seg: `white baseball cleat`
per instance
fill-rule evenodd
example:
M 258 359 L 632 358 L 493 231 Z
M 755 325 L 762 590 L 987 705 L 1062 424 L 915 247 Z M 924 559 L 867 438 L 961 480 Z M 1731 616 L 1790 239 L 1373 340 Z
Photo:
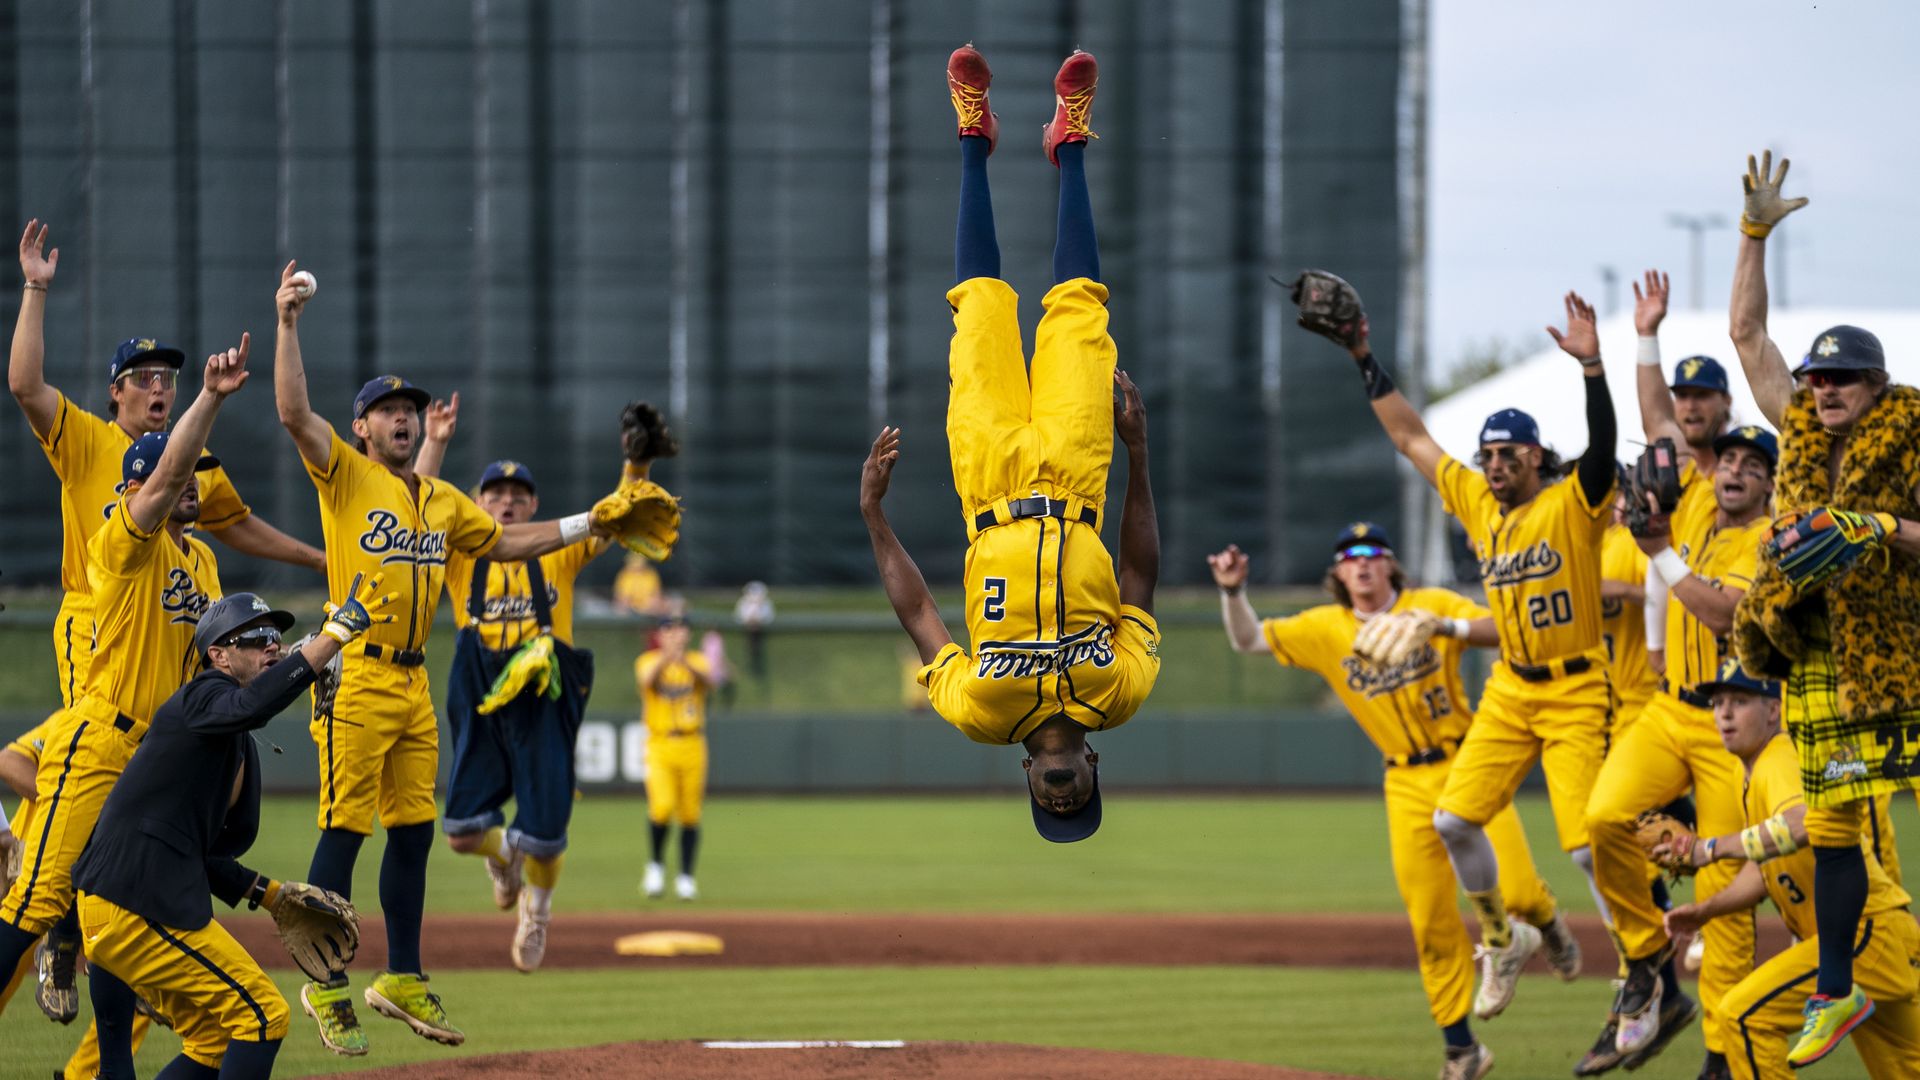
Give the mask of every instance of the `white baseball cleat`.
M 691 901 L 697 898 L 698 893 L 695 880 L 691 875 L 683 873 L 676 877 L 675 888 L 677 897 L 683 901 Z
M 518 921 L 511 948 L 511 956 L 514 967 L 521 972 L 529 973 L 539 968 L 544 958 L 550 915 L 532 911 L 532 892 L 523 892 L 518 901 Z
M 1513 920 L 1511 927 L 1511 942 L 1507 948 L 1497 949 L 1482 945 L 1476 948 L 1476 958 L 1480 961 L 1481 979 L 1474 1003 L 1475 1016 L 1484 1021 L 1502 1013 L 1511 1002 L 1522 969 L 1543 943 L 1541 932 L 1529 924 Z
M 1562 981 L 1573 981 L 1579 976 L 1582 962 L 1581 949 L 1563 915 L 1556 915 L 1542 930 L 1543 943 L 1549 963 Z
M 1683 964 L 1686 971 L 1693 972 L 1699 971 L 1703 965 L 1706 947 L 1703 935 L 1696 934 L 1690 942 L 1683 956 Z
M 512 848 L 508 863 L 504 865 L 497 863 L 490 855 L 483 858 L 492 887 L 494 903 L 499 910 L 513 909 L 522 891 L 525 854 L 517 848 Z
M 648 899 L 658 899 L 664 895 L 665 885 L 665 869 L 662 864 L 655 862 L 649 862 L 646 867 L 641 885 L 641 890 Z

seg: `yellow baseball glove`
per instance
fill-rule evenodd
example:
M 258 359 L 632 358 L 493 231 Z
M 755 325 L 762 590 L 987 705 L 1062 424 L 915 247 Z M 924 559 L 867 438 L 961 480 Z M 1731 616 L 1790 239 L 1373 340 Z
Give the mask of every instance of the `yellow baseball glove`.
M 1444 627 L 1445 620 L 1432 612 L 1412 610 L 1404 612 L 1382 614 L 1372 618 L 1362 625 L 1353 645 L 1353 652 L 1372 665 L 1385 668 L 1393 667 L 1406 662 Z
M 1681 821 L 1659 811 L 1645 811 L 1635 821 L 1635 839 L 1650 861 L 1675 878 L 1693 875 L 1697 870 L 1693 862 L 1694 833 Z
M 643 479 L 627 479 L 614 492 L 599 500 L 591 510 L 593 521 L 610 532 L 621 545 L 659 563 L 669 558 L 678 539 L 681 514 L 678 499 L 655 482 Z
M 559 699 L 562 689 L 558 658 L 555 652 L 554 640 L 550 634 L 541 634 L 519 648 L 503 668 L 492 685 L 487 696 L 476 709 L 481 716 L 491 714 L 517 697 L 531 685 L 536 695 L 544 695 L 551 699 Z

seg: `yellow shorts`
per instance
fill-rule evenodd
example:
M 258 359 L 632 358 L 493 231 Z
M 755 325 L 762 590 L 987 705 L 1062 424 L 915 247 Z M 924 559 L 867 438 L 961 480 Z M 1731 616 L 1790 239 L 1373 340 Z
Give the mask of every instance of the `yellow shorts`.
M 1854 982 L 1875 1004 L 1874 1014 L 1849 1036 L 1872 1080 L 1906 1080 L 1914 1075 L 1914 1063 L 1920 1061 L 1920 927 L 1909 912 L 1898 909 L 1863 918 L 1854 956 Z M 1724 1002 L 1733 1034 L 1726 1054 L 1734 1076 L 1749 1080 L 1786 1080 L 1801 1075 L 1785 1061 L 1790 1043 L 1802 1027 L 1802 1009 L 1814 989 L 1819 967 L 1818 938 L 1798 942 L 1762 964 L 1728 993 Z
M 82 893 L 79 908 L 83 945 L 87 960 L 118 977 L 170 1021 L 182 1041 L 184 1053 L 198 1063 L 218 1068 L 232 1040 L 262 1042 L 284 1038 L 289 1028 L 289 1007 L 270 978 L 217 920 L 195 931 L 166 927 L 99 897 Z
M 696 827 L 700 824 L 708 769 L 707 741 L 703 735 L 650 736 L 646 746 L 646 785 L 649 819 L 653 824 L 666 824 L 677 819 L 683 827 Z
M 438 813 L 435 798 L 438 764 L 438 729 L 425 666 L 406 668 L 354 655 L 345 661 L 342 681 L 329 715 L 316 715 L 309 726 L 318 750 L 320 787 L 318 827 L 371 835 L 376 802 L 381 825 L 388 828 L 434 821 Z
M 72 867 L 88 842 L 109 793 L 147 730 L 144 722 L 134 723 L 128 732 L 116 727 L 117 711 L 111 704 L 85 694 L 75 706 L 57 713 L 49 722 L 47 740 L 36 770 L 36 805 L 30 832 L 19 834 L 26 849 L 20 876 L 0 905 L 0 919 L 27 933 L 41 935 L 73 905 Z
M 1499 664 L 1490 678 L 1472 724 L 1456 756 L 1438 807 L 1468 821 L 1484 825 L 1508 804 L 1537 760 L 1544 766 L 1559 842 L 1569 852 L 1588 844 L 1585 810 L 1604 755 L 1613 695 L 1604 670 L 1596 666 L 1584 672 L 1543 683 L 1527 683 Z
M 1030 372 L 1023 354 L 1017 296 L 1006 281 L 975 277 L 953 287 L 947 294 L 956 327 L 950 345 L 950 382 L 947 430 L 953 475 L 971 541 L 977 513 L 1035 493 L 1069 501 L 1069 516 L 1088 505 L 1098 512 L 1104 504 L 1113 447 L 1112 404 L 1116 349 L 1107 331 L 1106 286 L 1083 277 L 1057 284 L 1045 295 Z
M 90 594 L 65 593 L 53 629 L 56 669 L 63 707 L 70 707 L 84 690 L 84 681 L 92 659 L 94 639 L 93 604 Z

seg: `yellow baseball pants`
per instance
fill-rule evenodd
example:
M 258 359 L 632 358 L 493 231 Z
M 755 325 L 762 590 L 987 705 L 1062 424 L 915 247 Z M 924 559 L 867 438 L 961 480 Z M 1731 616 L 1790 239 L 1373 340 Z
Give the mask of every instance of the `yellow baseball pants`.
M 650 737 L 646 749 L 646 785 L 649 819 L 653 824 L 666 824 L 677 820 L 682 827 L 696 827 L 700 824 L 708 770 L 707 742 L 703 735 Z
M 1854 962 L 1855 982 L 1875 1004 L 1875 1013 L 1849 1036 L 1872 1080 L 1909 1080 L 1920 1073 L 1920 928 L 1908 912 L 1898 909 L 1864 919 L 1858 934 Z M 1734 1075 L 1742 1080 L 1790 1080 L 1800 1074 L 1787 1064 L 1787 1052 L 1802 1026 L 1802 1009 L 1815 984 L 1819 966 L 1817 938 L 1799 942 L 1764 963 L 1727 993 L 1723 1003 L 1730 1021 L 1731 1045 L 1725 1053 Z

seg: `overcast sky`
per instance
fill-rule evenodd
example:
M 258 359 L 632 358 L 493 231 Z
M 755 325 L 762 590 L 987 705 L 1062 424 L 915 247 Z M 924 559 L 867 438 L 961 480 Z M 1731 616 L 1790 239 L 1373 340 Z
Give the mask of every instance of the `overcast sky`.
M 1665 0 L 1608 0 L 1599 4 L 1505 0 L 1431 0 L 1429 307 L 1432 369 L 1441 376 L 1471 342 L 1499 336 L 1529 350 L 1550 344 L 1541 327 L 1561 316 L 1560 294 L 1575 287 L 1605 311 L 1602 265 L 1620 272 L 1619 304 L 1630 307 L 1629 277 L 1649 265 L 1671 271 L 1677 307 L 1690 298 L 1688 234 L 1667 224 L 1669 213 L 1720 213 L 1730 225 L 1739 217 L 1745 154 L 1770 147 L 1794 160 L 1786 192 L 1813 200 L 1771 239 L 1770 262 L 1788 240 L 1790 303 L 1892 307 L 1920 305 L 1920 2 L 1912 0 Z M 1707 233 L 1703 279 L 1705 308 L 1726 309 L 1735 238 L 1731 227 Z

